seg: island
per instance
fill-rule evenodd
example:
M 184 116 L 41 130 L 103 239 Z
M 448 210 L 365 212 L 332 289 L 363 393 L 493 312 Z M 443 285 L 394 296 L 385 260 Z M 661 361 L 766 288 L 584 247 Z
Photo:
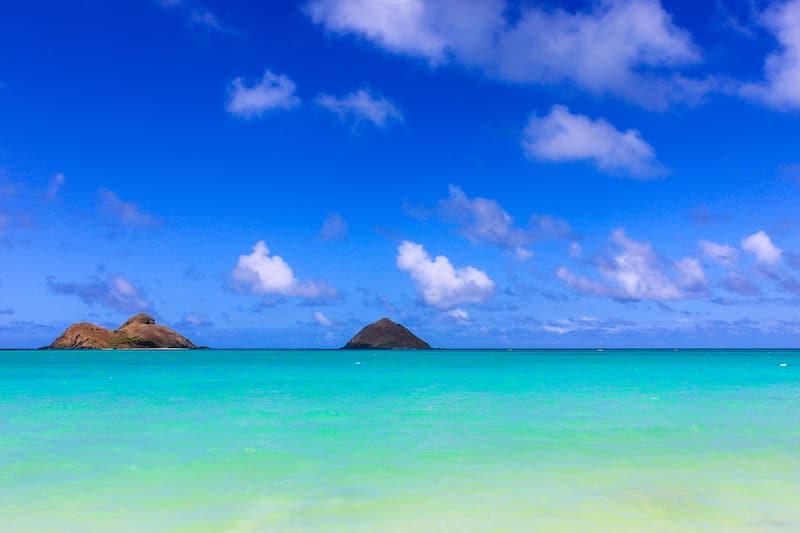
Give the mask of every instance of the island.
M 51 344 L 41 349 L 66 350 L 93 349 L 201 349 L 206 347 L 197 346 L 185 337 L 168 327 L 156 324 L 155 319 L 148 314 L 140 313 L 130 318 L 116 330 L 106 328 L 87 322 L 82 322 L 74 324 L 68 328 Z
M 392 349 L 396 350 L 409 349 L 431 349 L 430 345 L 415 335 L 403 325 L 394 322 L 387 318 L 383 318 L 366 326 L 347 343 L 342 349 Z

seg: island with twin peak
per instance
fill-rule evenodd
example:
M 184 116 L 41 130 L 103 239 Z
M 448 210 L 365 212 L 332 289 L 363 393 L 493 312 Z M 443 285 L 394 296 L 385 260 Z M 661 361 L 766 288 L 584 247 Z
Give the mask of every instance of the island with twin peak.
M 48 349 L 77 350 L 84 349 L 204 349 L 204 346 L 197 346 L 188 339 L 167 326 L 157 324 L 154 318 L 147 314 L 141 313 L 130 318 L 117 329 L 113 330 L 87 322 L 82 322 L 74 324 L 68 328 L 50 345 L 41 349 Z

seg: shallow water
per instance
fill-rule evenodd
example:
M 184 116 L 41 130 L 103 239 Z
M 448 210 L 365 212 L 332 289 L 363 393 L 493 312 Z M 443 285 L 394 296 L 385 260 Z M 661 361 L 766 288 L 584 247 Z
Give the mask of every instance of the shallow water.
M 436 351 L 424 352 L 236 351 L 215 350 L 198 352 L 64 352 L 0 351 L 0 525 L 8 531 L 688 531 L 798 531 L 800 521 L 800 351 Z

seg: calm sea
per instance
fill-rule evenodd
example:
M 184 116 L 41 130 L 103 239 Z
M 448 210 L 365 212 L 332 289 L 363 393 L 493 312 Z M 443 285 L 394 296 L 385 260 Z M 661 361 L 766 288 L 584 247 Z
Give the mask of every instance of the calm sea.
M 153 531 L 372 531 L 800 531 L 800 351 L 441 351 L 419 352 L 243 351 L 214 350 L 197 352 L 64 352 L 0 351 L 0 528 L 4 531 L 148 532 Z

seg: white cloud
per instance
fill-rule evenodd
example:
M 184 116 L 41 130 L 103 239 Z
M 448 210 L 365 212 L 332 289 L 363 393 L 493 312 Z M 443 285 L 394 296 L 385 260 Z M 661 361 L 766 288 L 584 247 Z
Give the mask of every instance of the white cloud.
M 738 250 L 734 247 L 705 240 L 700 240 L 698 243 L 698 247 L 701 255 L 721 265 L 730 266 L 736 263 L 738 258 Z
M 134 227 L 140 227 L 155 226 L 160 224 L 160 220 L 148 213 L 141 210 L 137 203 L 129 202 L 124 202 L 112 191 L 105 189 L 100 189 L 101 209 L 107 214 L 123 225 Z
M 676 261 L 666 261 L 659 258 L 649 243 L 636 241 L 628 237 L 623 229 L 617 229 L 612 234 L 610 240 L 619 251 L 609 259 L 601 257 L 598 261 L 598 270 L 605 282 L 597 282 L 574 274 L 565 266 L 558 268 L 557 275 L 560 279 L 577 291 L 598 296 L 610 297 L 620 301 L 649 299 L 652 300 L 670 300 L 696 297 L 705 294 L 707 286 L 704 270 L 695 258 L 687 258 Z
M 748 83 L 741 86 L 741 93 L 746 97 L 760 101 L 770 106 L 781 109 L 800 109 L 800 0 L 792 0 L 785 2 L 775 2 L 760 16 L 762 24 L 774 35 L 780 46 L 778 50 L 769 55 L 766 59 L 764 67 L 765 81 L 758 83 Z
M 451 319 L 460 325 L 466 325 L 471 323 L 470 315 L 467 311 L 462 308 L 457 308 L 447 311 L 444 313 L 447 318 Z
M 571 242 L 568 248 L 568 252 L 570 257 L 577 258 L 581 256 L 583 251 L 580 243 L 576 242 Z
M 761 230 L 741 240 L 741 246 L 743 250 L 755 256 L 757 262 L 765 264 L 772 265 L 780 263 L 783 251 L 772 243 L 771 238 L 762 230 Z
M 333 325 L 332 321 L 328 318 L 321 312 L 316 311 L 313 313 L 313 317 L 316 323 L 322 326 L 329 327 Z
M 340 98 L 325 94 L 319 95 L 316 100 L 318 105 L 336 114 L 342 121 L 349 120 L 356 122 L 367 121 L 378 127 L 386 127 L 390 121 L 399 121 L 403 119 L 403 115 L 399 109 L 388 100 L 374 96 L 364 90 L 358 90 Z
M 320 238 L 327 240 L 336 240 L 343 239 L 347 236 L 348 230 L 348 225 L 344 218 L 340 215 L 336 213 L 330 213 L 323 222 L 323 223 L 320 233 Z
M 237 292 L 267 296 L 271 295 L 292 296 L 313 299 L 337 298 L 338 294 L 335 289 L 323 281 L 310 281 L 300 282 L 287 262 L 279 256 L 270 256 L 269 249 L 264 241 L 260 241 L 254 246 L 251 254 L 240 256 L 236 266 L 231 273 L 232 286 Z
M 495 284 L 485 272 L 472 266 L 455 268 L 446 256 L 437 256 L 432 260 L 422 245 L 408 241 L 403 241 L 398 248 L 397 263 L 399 269 L 410 274 L 416 285 L 418 293 L 424 302 L 429 306 L 445 310 L 454 308 L 462 304 L 481 302 L 491 297 L 494 291 Z
M 647 178 L 664 174 L 665 170 L 656 159 L 653 147 L 643 140 L 639 132 L 631 129 L 624 131 L 619 130 L 603 119 L 593 120 L 586 116 L 571 113 L 566 106 L 552 106 L 550 113 L 542 117 L 534 115 L 530 118 L 525 130 L 522 144 L 528 157 L 548 161 L 588 161 L 602 171 L 617 174 L 621 174 L 639 178 Z
M 54 200 L 58 195 L 65 182 L 65 175 L 59 172 L 52 177 L 48 183 L 48 186 L 45 192 L 45 197 L 49 200 Z
M 511 82 L 549 84 L 568 81 L 594 93 L 609 93 L 649 105 L 661 105 L 670 101 L 696 98 L 707 88 L 706 83 L 664 74 L 663 71 L 697 63 L 701 58 L 688 32 L 676 26 L 658 0 L 610 0 L 593 3 L 590 11 L 570 12 L 563 9 L 548 10 L 526 4 L 516 10 L 504 0 L 474 0 L 467 2 L 456 0 L 310 0 L 307 10 L 311 19 L 333 33 L 356 35 L 390 52 L 422 58 L 434 65 L 455 62 L 481 70 L 492 77 Z
M 299 106 L 301 102 L 300 98 L 295 95 L 296 86 L 294 82 L 284 75 L 278 75 L 266 70 L 261 80 L 256 84 L 248 86 L 242 77 L 237 77 L 231 82 L 229 90 L 229 97 L 226 108 L 229 113 L 245 118 L 257 118 L 272 110 L 287 110 Z
M 516 226 L 513 218 L 496 200 L 477 197 L 470 198 L 457 186 L 449 185 L 449 197 L 439 202 L 436 212 L 443 220 L 458 226 L 458 232 L 474 243 L 485 242 L 498 245 L 508 249 L 520 260 L 527 260 L 535 254 L 526 247 L 537 240 L 553 238 L 566 238 L 572 232 L 569 223 L 564 220 L 548 215 L 532 215 L 526 228 Z
M 87 282 L 58 282 L 52 277 L 46 280 L 51 291 L 57 294 L 76 296 L 89 305 L 99 305 L 120 312 L 130 312 L 146 310 L 151 308 L 151 303 L 146 299 L 141 290 L 134 285 L 130 280 L 119 274 L 109 274 L 104 277 L 94 276 Z

